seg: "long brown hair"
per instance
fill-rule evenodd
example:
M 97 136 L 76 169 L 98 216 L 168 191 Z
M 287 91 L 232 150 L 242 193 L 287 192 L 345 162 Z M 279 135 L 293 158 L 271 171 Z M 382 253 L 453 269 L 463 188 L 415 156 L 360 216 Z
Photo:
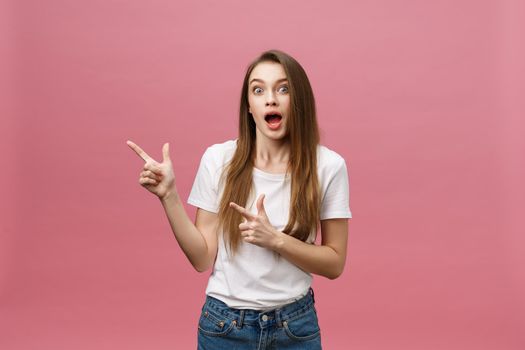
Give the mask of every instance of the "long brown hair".
M 249 111 L 248 94 L 248 81 L 251 73 L 258 64 L 264 62 L 272 62 L 281 64 L 286 74 L 289 86 L 290 108 L 288 116 L 286 133 L 290 146 L 290 154 L 287 172 L 291 174 L 291 199 L 288 223 L 282 231 L 305 242 L 312 232 L 317 232 L 319 227 L 320 207 L 320 194 L 317 170 L 317 147 L 319 143 L 319 131 L 317 122 L 314 95 L 308 78 L 303 68 L 294 58 L 279 50 L 270 50 L 263 53 L 248 66 L 243 83 L 240 102 L 239 125 L 239 135 L 235 152 L 231 160 L 222 173 L 221 181 L 224 185 L 224 189 L 221 199 L 219 211 L 219 225 L 225 234 L 230 250 L 235 253 L 239 246 L 241 239 L 239 225 L 242 221 L 242 216 L 235 210 L 229 207 L 230 201 L 245 206 L 253 190 L 252 181 L 255 151 L 256 125 Z

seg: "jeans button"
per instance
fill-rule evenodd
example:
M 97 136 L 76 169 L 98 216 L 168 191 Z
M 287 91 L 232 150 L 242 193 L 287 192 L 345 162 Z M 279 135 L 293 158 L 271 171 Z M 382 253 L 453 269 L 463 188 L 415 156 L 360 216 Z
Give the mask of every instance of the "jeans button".
M 262 320 L 266 322 L 268 320 L 268 316 L 267 315 L 263 315 L 262 318 Z

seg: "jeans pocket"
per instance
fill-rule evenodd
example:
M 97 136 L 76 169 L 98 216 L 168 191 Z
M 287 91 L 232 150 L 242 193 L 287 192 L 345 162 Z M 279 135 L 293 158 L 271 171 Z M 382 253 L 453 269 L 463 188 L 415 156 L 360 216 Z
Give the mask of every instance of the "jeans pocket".
M 283 321 L 283 327 L 286 333 L 291 339 L 301 341 L 309 340 L 314 338 L 320 335 L 320 330 L 317 317 L 315 310 L 312 308 L 305 313 L 288 320 Z
M 225 336 L 233 329 L 236 324 L 236 320 L 231 320 L 223 316 L 220 316 L 211 312 L 207 309 L 204 309 L 199 320 L 198 328 L 204 335 L 213 336 Z

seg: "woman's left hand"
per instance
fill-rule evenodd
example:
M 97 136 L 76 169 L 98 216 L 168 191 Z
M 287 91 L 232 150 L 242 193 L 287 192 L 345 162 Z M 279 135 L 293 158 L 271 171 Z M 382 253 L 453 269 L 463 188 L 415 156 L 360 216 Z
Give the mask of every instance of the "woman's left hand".
M 244 217 L 246 221 L 240 224 L 239 227 L 243 240 L 246 242 L 270 249 L 275 250 L 278 246 L 280 242 L 280 238 L 283 233 L 276 230 L 271 224 L 265 211 L 263 202 L 265 195 L 263 194 L 259 196 L 257 203 L 257 215 L 253 214 L 246 209 L 233 202 L 230 203 L 230 207 L 235 209 Z

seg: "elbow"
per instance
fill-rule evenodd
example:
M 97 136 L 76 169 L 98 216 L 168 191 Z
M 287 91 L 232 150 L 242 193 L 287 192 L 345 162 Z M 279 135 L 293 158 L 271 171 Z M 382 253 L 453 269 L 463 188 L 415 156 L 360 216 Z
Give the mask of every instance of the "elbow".
M 340 276 L 342 272 L 341 273 L 339 272 L 333 273 L 333 272 L 328 274 L 324 277 L 326 277 L 331 280 L 335 280 L 336 279 Z
M 199 272 L 200 273 L 208 271 L 213 265 L 215 260 L 211 260 L 210 258 L 205 258 L 203 257 L 192 259 L 188 256 L 188 259 L 195 271 Z
M 327 263 L 325 272 L 324 276 L 329 279 L 333 280 L 341 276 L 344 270 L 346 262 L 346 253 L 340 253 L 334 248 L 330 247 L 333 251 L 334 254 L 331 256 L 330 263 Z
M 195 270 L 200 273 L 202 273 L 208 271 L 210 267 L 211 266 L 207 264 L 205 265 L 200 265 L 194 264 L 196 265 L 192 265 Z
M 325 275 L 328 279 L 333 280 L 334 280 L 341 276 L 344 270 L 344 265 L 340 265 L 342 266 L 338 266 L 330 271 Z
M 201 273 L 206 271 L 206 268 L 204 267 L 192 265 L 195 271 Z
M 192 266 L 197 272 L 202 273 L 208 271 L 209 269 L 213 264 L 208 261 L 200 260 L 202 261 L 191 261 L 190 259 L 190 262 Z

